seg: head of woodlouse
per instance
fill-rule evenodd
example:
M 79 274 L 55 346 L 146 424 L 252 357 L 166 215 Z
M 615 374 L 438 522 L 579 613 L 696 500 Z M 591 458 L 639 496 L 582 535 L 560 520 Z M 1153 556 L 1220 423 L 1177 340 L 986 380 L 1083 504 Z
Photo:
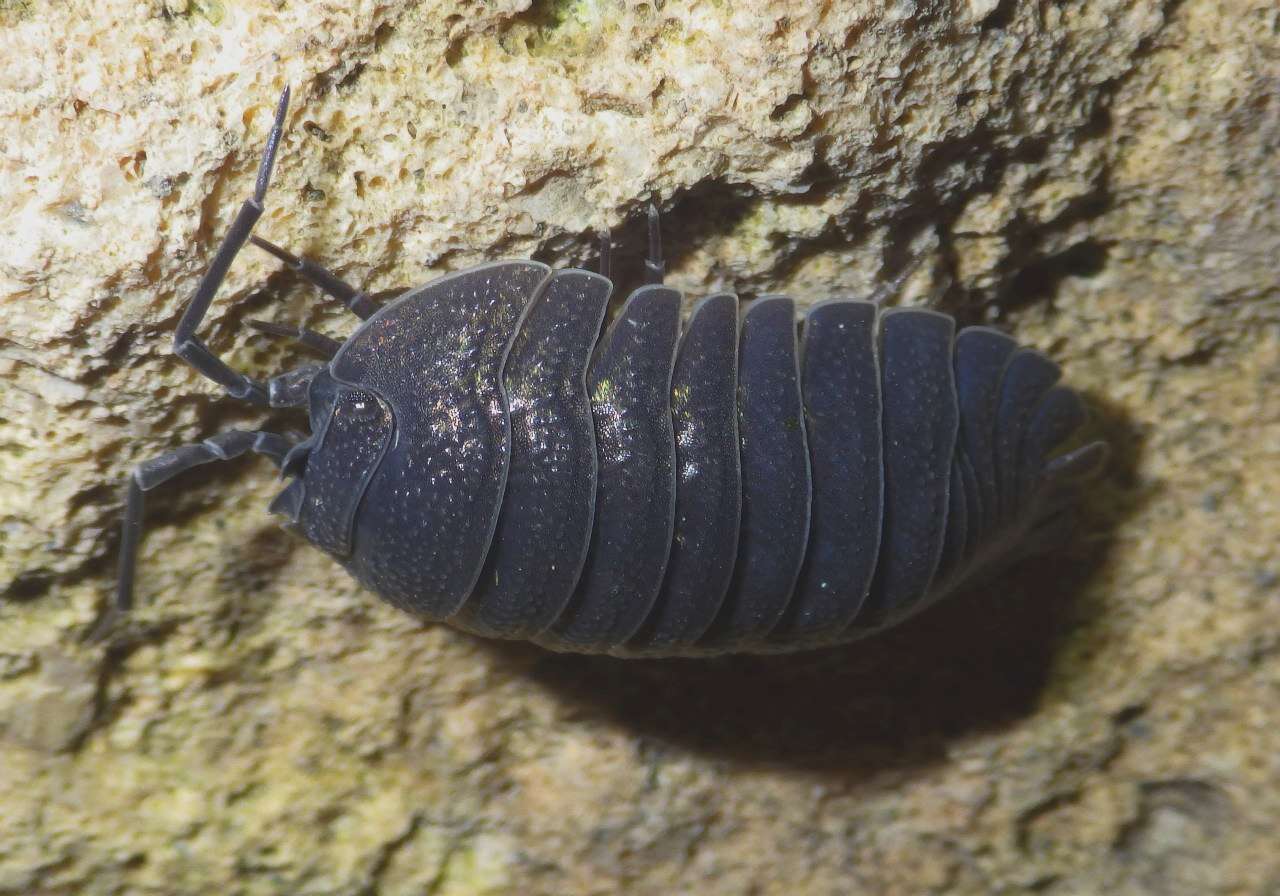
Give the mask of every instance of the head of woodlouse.
M 282 474 L 293 479 L 273 501 L 269 510 L 286 518 L 286 525 L 329 554 L 341 558 L 350 555 L 357 509 L 393 439 L 395 426 L 390 404 L 368 388 L 341 383 L 325 368 L 321 368 L 312 379 L 307 393 L 312 435 L 289 452 L 282 467 Z

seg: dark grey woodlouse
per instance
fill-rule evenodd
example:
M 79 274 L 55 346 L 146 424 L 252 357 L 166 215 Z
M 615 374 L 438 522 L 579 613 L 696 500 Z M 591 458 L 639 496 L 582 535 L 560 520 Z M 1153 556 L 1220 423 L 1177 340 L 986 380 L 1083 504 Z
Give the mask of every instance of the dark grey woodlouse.
M 490 263 L 432 281 L 381 306 L 322 268 L 250 234 L 261 213 L 289 100 L 284 91 L 251 198 L 245 202 L 176 329 L 175 353 L 234 397 L 269 407 L 308 407 L 312 435 L 297 442 L 266 432 L 229 431 L 144 462 L 129 479 L 116 606 L 130 608 L 145 492 L 197 464 L 258 452 L 272 458 L 291 481 L 269 508 L 383 599 L 413 614 L 486 636 L 527 639 L 556 650 L 654 656 L 797 650 L 848 640 L 894 624 L 1020 550 L 1046 542 L 1062 527 L 1075 483 L 1098 468 L 1106 453 L 1100 441 L 1064 450 L 1084 421 L 1084 408 L 1048 359 L 990 328 L 957 329 L 945 314 L 911 308 L 879 312 L 874 302 L 830 299 L 808 309 L 798 344 L 794 304 L 782 295 L 756 299 L 741 316 L 735 295 L 715 295 L 699 303 L 681 328 L 681 294 L 663 285 L 656 213 L 652 213 L 647 285 L 633 292 L 605 333 L 600 334 L 613 285 L 606 275 L 521 261 Z M 301 329 L 256 323 L 266 333 L 289 336 L 328 357 L 261 383 L 234 372 L 194 335 L 235 255 L 249 240 L 280 258 L 364 320 L 344 343 Z

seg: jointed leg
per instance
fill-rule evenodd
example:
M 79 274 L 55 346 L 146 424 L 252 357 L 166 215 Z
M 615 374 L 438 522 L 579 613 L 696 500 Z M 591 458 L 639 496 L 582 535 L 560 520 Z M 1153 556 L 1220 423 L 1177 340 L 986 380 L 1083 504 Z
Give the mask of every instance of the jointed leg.
M 903 286 L 909 278 L 919 267 L 925 257 L 923 252 L 912 257 L 905 266 L 890 280 L 877 286 L 867 300 L 874 304 L 879 305 L 883 304 L 887 299 L 900 293 Z
M 253 244 L 274 256 L 327 294 L 343 302 L 348 309 L 362 320 L 366 320 L 381 307 L 363 291 L 357 290 L 323 267 L 304 257 L 298 257 L 265 239 L 253 235 L 250 240 Z
M 231 430 L 214 436 L 199 444 L 183 446 L 144 462 L 137 467 L 129 478 L 125 516 L 123 523 L 115 606 L 115 612 L 126 612 L 131 608 L 138 546 L 141 535 L 145 492 L 196 466 L 215 461 L 225 461 L 252 452 L 268 456 L 279 468 L 293 445 L 284 437 L 273 433 Z
M 293 339 L 305 347 L 317 352 L 328 360 L 335 355 L 341 346 L 341 342 L 309 329 L 253 319 L 247 322 L 252 329 L 267 335 Z
M 607 230 L 599 235 L 599 260 L 598 271 L 599 275 L 607 279 L 611 276 L 611 265 L 612 241 L 610 233 Z
M 308 393 L 312 381 L 322 369 L 321 365 L 311 364 L 302 366 L 273 377 L 268 381 L 267 388 L 270 406 L 274 408 L 283 408 L 302 407 L 308 405 Z
M 289 89 L 285 88 L 280 99 L 275 118 L 259 168 L 253 196 L 244 202 L 181 319 L 175 332 L 174 349 L 177 355 L 205 376 L 223 386 L 229 395 L 261 405 L 268 404 L 268 397 L 263 384 L 233 370 L 209 350 L 195 334 L 237 254 L 249 238 L 253 227 L 263 212 L 263 202 L 269 183 L 289 101 Z
M 645 282 L 649 284 L 660 284 L 664 282 L 666 269 L 662 254 L 660 223 L 660 216 L 656 204 L 651 203 L 648 210 L 648 252 L 645 262 Z

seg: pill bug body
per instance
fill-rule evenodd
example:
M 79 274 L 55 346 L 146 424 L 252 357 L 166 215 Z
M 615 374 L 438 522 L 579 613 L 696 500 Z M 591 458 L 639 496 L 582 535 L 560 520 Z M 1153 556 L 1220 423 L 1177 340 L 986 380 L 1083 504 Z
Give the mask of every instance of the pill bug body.
M 308 407 L 312 435 L 295 443 L 271 434 L 234 431 L 142 464 L 130 480 L 118 604 L 129 606 L 144 491 L 196 464 L 255 451 L 274 457 L 291 481 L 270 506 L 290 527 L 337 560 L 369 589 L 405 611 L 488 637 L 528 639 L 551 649 L 633 656 L 677 656 L 798 650 L 854 639 L 902 620 L 1058 527 L 1075 481 L 1099 465 L 1101 444 L 1063 450 L 1085 419 L 1080 401 L 1048 359 L 989 328 L 957 329 L 945 314 L 844 299 L 819 302 L 798 322 L 793 301 L 776 295 L 740 306 L 732 294 L 706 298 L 682 321 L 682 294 L 657 282 L 636 289 L 604 328 L 613 284 L 601 274 L 520 260 L 487 264 L 434 280 L 379 307 L 317 266 L 249 235 L 262 203 L 284 114 L 285 94 L 257 185 L 179 327 L 177 353 L 237 396 L 265 404 Z M 292 265 L 365 319 L 344 342 L 268 324 L 329 357 L 261 384 L 228 370 L 192 335 L 233 255 L 249 239 Z M 652 248 L 649 270 L 662 269 Z

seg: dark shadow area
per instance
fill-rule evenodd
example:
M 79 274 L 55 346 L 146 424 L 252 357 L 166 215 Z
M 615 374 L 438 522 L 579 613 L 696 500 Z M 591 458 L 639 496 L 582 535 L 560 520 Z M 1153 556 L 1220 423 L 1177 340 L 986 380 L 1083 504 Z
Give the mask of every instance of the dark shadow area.
M 1011 145 L 982 125 L 963 139 L 931 146 L 922 158 L 912 191 L 895 204 L 892 214 L 876 213 L 876 197 L 867 194 L 820 235 L 790 248 L 770 274 L 781 281 L 812 258 L 856 244 L 874 229 L 886 231 L 878 280 L 885 284 L 919 264 L 930 265 L 936 288 L 929 305 L 954 316 L 961 325 L 985 323 L 984 308 L 992 304 L 1008 311 L 1050 298 L 1065 277 L 1097 275 L 1106 264 L 1108 246 L 1089 237 L 1053 255 L 1043 255 L 1043 246 L 1056 235 L 1105 214 L 1113 203 L 1105 172 L 1091 190 L 1067 204 L 1051 221 L 1038 222 L 1016 215 L 1002 231 L 1011 252 L 998 266 L 996 287 L 977 290 L 966 286 L 961 277 L 956 225 L 975 196 L 998 193 L 1011 167 L 1040 164 L 1049 149 L 1051 137 L 1033 134 Z M 826 199 L 842 178 L 820 159 L 807 171 L 808 192 L 786 199 L 787 204 L 817 203 Z M 1104 134 L 1110 122 L 1106 96 L 1099 98 L 1093 117 L 1075 134 L 1080 141 Z M 937 246 L 921 255 L 914 247 L 924 234 L 934 234 Z
M 991 11 L 982 19 L 980 26 L 984 31 L 1001 30 L 1006 28 L 1012 23 L 1016 10 L 1016 4 L 1010 0 L 999 0 Z
M 745 217 L 753 213 L 761 199 L 754 191 L 719 182 L 703 181 L 660 206 L 662 254 L 668 270 L 677 269 L 687 255 L 716 238 L 733 232 Z M 637 203 L 626 220 L 611 232 L 610 278 L 615 285 L 610 307 L 615 311 L 634 289 L 644 284 L 644 264 L 648 247 L 647 203 Z M 583 235 L 590 247 L 570 254 L 574 265 L 593 271 L 599 271 L 599 241 L 597 235 Z M 556 267 L 567 251 L 559 242 L 549 242 L 543 250 L 534 254 L 534 259 Z
M 777 764 L 818 771 L 859 771 L 866 774 L 941 760 L 948 741 L 964 734 L 998 727 L 1030 712 L 1047 679 L 1058 634 L 1075 598 L 1100 560 L 1091 558 L 1064 576 L 1052 560 L 1026 564 L 948 601 L 893 630 L 867 640 L 808 654 L 692 660 L 637 660 L 551 655 L 536 663 L 529 674 L 564 697 L 568 716 L 604 716 L 640 734 L 695 752 L 745 762 Z
M 1026 265 L 1006 280 L 998 294 L 996 304 L 1007 311 L 1039 303 L 1053 294 L 1064 280 L 1074 277 L 1093 277 L 1102 272 L 1107 262 L 1110 247 L 1098 240 L 1087 238 L 1056 254 L 1041 258 Z
M 1078 520 L 1068 541 L 1050 554 L 1027 559 L 974 584 L 895 629 L 843 646 L 793 655 L 727 657 L 712 659 L 636 660 L 544 653 L 526 645 L 489 642 L 494 652 L 557 694 L 566 720 L 607 720 L 660 744 L 741 763 L 781 765 L 822 774 L 845 773 L 856 778 L 943 761 L 950 743 L 962 737 L 1007 726 L 1033 711 L 1054 668 L 1055 655 L 1070 632 L 1099 610 L 1078 602 L 1109 556 L 1116 524 L 1136 510 L 1142 501 L 1135 474 L 1141 448 L 1137 433 L 1114 408 L 1096 408 L 1095 432 L 1115 445 L 1114 460 L 1099 479 L 1082 487 Z
M 45 595 L 56 583 L 58 579 L 54 573 L 46 569 L 25 570 L 18 574 L 0 594 L 0 601 L 11 602 L 22 602 L 33 601 Z
M 211 607 L 193 608 L 195 612 L 209 615 L 209 627 L 229 643 L 240 635 L 258 629 L 272 610 L 277 589 L 272 586 L 296 550 L 312 549 L 304 540 L 278 525 L 279 517 L 271 516 L 264 507 L 262 511 L 262 525 L 245 538 L 224 544 L 216 561 L 217 570 L 215 592 L 224 598 Z

